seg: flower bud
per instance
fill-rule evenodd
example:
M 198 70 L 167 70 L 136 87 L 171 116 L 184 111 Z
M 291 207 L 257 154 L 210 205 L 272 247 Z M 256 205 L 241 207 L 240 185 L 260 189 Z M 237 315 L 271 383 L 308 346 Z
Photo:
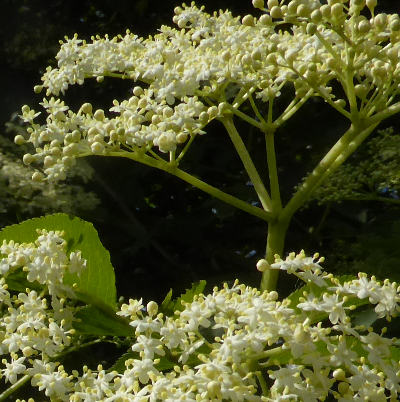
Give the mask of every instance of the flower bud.
M 339 369 L 334 370 L 333 374 L 332 374 L 335 379 L 338 380 L 342 381 L 346 378 L 345 373 L 343 369 L 339 368 Z
M 396 32 L 400 30 L 400 20 L 399 18 L 395 18 L 391 20 L 389 26 L 390 30 Z
M 181 144 L 185 142 L 186 142 L 186 141 L 188 137 L 189 136 L 185 133 L 179 133 L 176 137 L 176 139 L 177 143 Z
M 21 135 L 16 135 L 14 139 L 14 143 L 18 145 L 21 145 L 25 143 L 26 142 L 25 138 Z
M 271 16 L 267 14 L 262 15 L 259 19 L 259 22 L 263 25 L 267 26 L 271 24 L 272 20 Z
M 279 5 L 279 1 L 277 0 L 268 0 L 267 3 L 269 9 L 273 9 L 272 8 Z
M 83 113 L 91 115 L 92 113 L 92 105 L 89 103 L 85 103 L 81 106 L 80 111 Z
M 156 302 L 152 301 L 151 301 L 147 304 L 146 309 L 147 311 L 149 316 L 152 317 L 156 315 L 158 311 L 158 306 Z
M 55 162 L 54 158 L 50 156 L 45 156 L 43 164 L 45 168 L 53 166 Z
M 360 33 L 364 34 L 368 32 L 369 32 L 370 28 L 370 24 L 368 20 L 364 20 L 360 21 L 357 28 Z
M 317 9 L 313 11 L 310 16 L 313 23 L 317 23 L 321 22 L 322 18 L 322 14 L 320 10 L 318 9 Z
M 63 154 L 69 156 L 71 156 L 77 153 L 78 151 L 78 145 L 75 143 L 73 143 L 63 148 Z
M 296 12 L 299 17 L 308 17 L 309 15 L 309 9 L 306 5 L 302 4 L 300 4 L 297 8 Z
M 94 118 L 99 121 L 103 121 L 105 118 L 104 110 L 100 109 L 98 109 L 94 114 Z
M 260 259 L 257 263 L 256 266 L 258 271 L 262 272 L 266 271 L 266 270 L 271 268 L 270 264 L 264 259 Z
M 21 109 L 22 113 L 25 114 L 30 112 L 30 109 L 28 105 L 23 105 Z
M 80 140 L 81 136 L 80 132 L 78 130 L 74 130 L 71 134 L 71 141 L 74 142 L 78 142 Z
M 28 153 L 23 156 L 23 163 L 27 165 L 28 165 L 34 162 L 35 161 L 35 157 L 29 153 Z
M 275 6 L 270 9 L 270 16 L 273 18 L 282 18 L 283 15 L 280 7 L 279 6 Z
M 34 91 L 37 95 L 38 94 L 43 90 L 43 86 L 41 85 L 38 85 L 34 86 Z
M 242 24 L 246 26 L 254 26 L 254 17 L 251 15 L 247 15 L 242 18 Z
M 145 98 L 141 98 L 138 103 L 139 108 L 143 109 L 146 108 L 146 107 L 148 103 L 146 99 Z
M 209 107 L 207 111 L 208 114 L 210 119 L 211 119 L 217 116 L 218 114 L 218 108 L 215 106 L 211 106 L 213 107 Z
M 375 8 L 377 5 L 377 0 L 366 0 L 366 4 L 371 13 L 373 13 Z
M 38 172 L 34 172 L 32 176 L 32 181 L 36 182 L 40 182 L 42 181 L 44 177 L 42 173 Z
M 208 122 L 209 118 L 209 114 L 206 112 L 201 112 L 199 116 L 199 120 L 204 124 Z
M 374 22 L 373 22 L 375 27 L 379 30 L 383 30 L 386 28 L 387 22 L 387 16 L 385 13 L 381 13 L 376 16 L 375 15 Z
M 252 0 L 253 7 L 256 8 L 260 9 L 264 8 L 264 0 Z
M 368 87 L 362 84 L 357 84 L 354 88 L 356 96 L 360 98 L 360 99 L 364 99 L 366 96 L 368 92 Z
M 331 7 L 331 14 L 334 19 L 340 19 L 343 15 L 343 5 L 339 3 L 335 4 Z
M 140 97 L 138 96 L 142 95 L 144 91 L 142 90 L 144 89 L 139 86 L 137 86 L 133 88 L 133 93 L 134 95 Z
M 104 150 L 104 145 L 99 142 L 95 141 L 91 146 L 91 149 L 93 153 L 102 153 Z
M 331 16 L 331 8 L 330 6 L 325 4 L 320 7 L 320 11 L 323 17 L 327 19 L 329 19 Z
M 97 76 L 96 79 L 97 82 L 100 83 L 104 81 L 104 76 Z

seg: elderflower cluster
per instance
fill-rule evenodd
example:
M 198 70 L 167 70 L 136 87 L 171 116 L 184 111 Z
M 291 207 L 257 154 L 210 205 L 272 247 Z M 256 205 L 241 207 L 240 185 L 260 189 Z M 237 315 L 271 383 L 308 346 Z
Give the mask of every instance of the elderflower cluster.
M 51 385 L 53 389 L 46 390 L 46 395 L 52 397 L 63 393 L 65 389 L 64 383 L 68 380 L 63 374 L 61 366 L 52 360 L 66 348 L 71 345 L 74 332 L 72 324 L 76 309 L 68 299 L 73 293 L 73 289 L 63 283 L 65 273 L 79 274 L 87 265 L 80 252 L 66 253 L 66 242 L 62 237 L 63 233 L 38 229 L 38 239 L 33 243 L 17 243 L 13 241 L 4 241 L 0 248 L 1 257 L 0 262 L 0 337 L 1 341 L 0 352 L 1 357 L 0 376 L 7 384 L 14 384 L 24 376 L 32 377 L 32 384 L 42 389 Z M 23 286 L 24 281 L 32 286 L 21 292 L 15 289 Z
M 290 85 L 294 88 L 294 98 L 279 121 L 274 123 L 276 128 L 292 115 L 312 96 L 319 96 L 351 121 L 357 113 L 357 120 L 370 118 L 386 108 L 394 101 L 400 79 L 400 20 L 398 15 L 375 14 L 376 1 L 352 0 L 331 0 L 326 4 L 318 0 L 267 1 L 254 0 L 254 7 L 264 10 L 260 16 L 233 17 L 229 11 L 210 14 L 193 4 L 175 8 L 174 22 L 179 29 L 162 25 L 160 33 L 145 39 L 128 32 L 112 38 L 95 36 L 90 42 L 75 37 L 65 38 L 56 57 L 58 64 L 56 68 L 48 67 L 42 78 L 43 84 L 35 87 L 36 93 L 46 89 L 46 97 L 41 104 L 45 110 L 44 124 L 36 121 L 40 113 L 26 105 L 22 109 L 22 118 L 28 126 L 29 140 L 35 147 L 34 153 L 24 155 L 24 163 L 43 163 L 44 175 L 35 172 L 34 180 L 42 180 L 45 176 L 50 180 L 64 179 L 66 170 L 74 163 L 75 158 L 90 155 L 119 155 L 131 152 L 136 159 L 146 154 L 154 157 L 153 146 L 162 152 L 173 153 L 183 144 L 204 132 L 204 127 L 211 121 L 233 113 L 243 117 L 239 109 L 249 100 L 254 107 L 253 95 L 261 101 L 268 102 L 279 96 L 283 87 Z M 113 106 L 107 111 L 101 109 L 93 110 L 91 103 L 85 103 L 75 112 L 59 98 L 71 85 L 82 84 L 88 78 L 96 78 L 100 83 L 107 76 L 130 80 L 136 83 L 129 99 L 113 101 Z M 338 81 L 343 90 L 337 91 L 331 81 Z M 22 143 L 26 140 L 18 135 L 15 142 Z
M 271 269 L 281 269 L 297 275 L 309 285 L 300 296 L 290 296 L 280 302 L 277 292 L 260 291 L 235 282 L 232 287 L 214 288 L 210 295 L 198 294 L 189 302 L 182 301 L 182 308 L 171 315 L 162 312 L 163 306 L 151 301 L 145 307 L 140 300 L 131 300 L 121 306 L 117 314 L 127 319 L 134 330 L 130 349 L 111 370 L 105 370 L 100 364 L 95 371 L 85 366 L 82 370 L 69 373 L 58 363 L 35 360 L 32 369 L 24 370 L 25 357 L 14 354 L 3 373 L 11 382 L 20 373 L 34 373 L 32 384 L 45 392 L 53 401 L 157 401 L 213 401 L 217 400 L 242 401 L 319 401 L 331 396 L 340 401 L 360 400 L 379 401 L 395 400 L 400 390 L 400 367 L 396 340 L 384 336 L 384 330 L 379 334 L 357 323 L 357 307 L 374 304 L 377 317 L 394 317 L 399 312 L 400 290 L 396 283 L 379 282 L 362 274 L 356 279 L 341 281 L 323 272 L 319 264 L 323 261 L 318 256 L 308 257 L 302 252 L 282 260 L 278 256 Z M 36 298 L 32 296 L 35 306 L 36 311 L 44 308 L 37 305 Z M 305 278 L 301 273 L 314 273 Z

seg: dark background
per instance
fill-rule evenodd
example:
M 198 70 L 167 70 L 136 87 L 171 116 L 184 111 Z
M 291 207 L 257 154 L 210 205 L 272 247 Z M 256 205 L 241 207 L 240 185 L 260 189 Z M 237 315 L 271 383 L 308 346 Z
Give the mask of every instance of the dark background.
M 207 279 L 210 286 L 237 278 L 257 287 L 261 277 L 255 268 L 256 261 L 264 255 L 267 227 L 264 222 L 213 199 L 173 177 L 127 160 L 89 158 L 96 173 L 88 188 L 97 193 L 101 200 L 101 206 L 79 217 L 94 223 L 104 244 L 110 251 L 113 264 L 116 270 L 119 295 L 160 301 L 171 287 L 180 292 L 198 279 Z M 47 65 L 55 65 L 54 57 L 59 47 L 58 39 L 78 33 L 81 38 L 89 39 L 91 35 L 115 35 L 127 29 L 144 36 L 155 32 L 161 24 L 172 24 L 173 9 L 180 2 L 171 0 L 75 1 L 39 1 L 3 0 L 0 18 L 0 58 L 2 65 L 0 111 L 0 125 L 4 135 L 12 137 L 12 133 L 6 133 L 5 125 L 25 103 L 37 109 L 42 96 L 33 94 L 33 86 L 40 83 L 40 77 Z M 327 257 L 327 269 L 336 272 L 362 269 L 382 277 L 400 278 L 399 259 L 400 224 L 398 207 L 389 204 L 347 202 L 320 206 L 316 202 L 297 214 L 290 228 L 286 249 L 299 251 L 303 247 L 309 254 L 318 251 Z M 277 153 L 284 199 L 288 199 L 302 176 L 313 168 L 325 151 L 335 142 L 346 126 L 346 122 L 320 101 L 313 100 L 281 130 L 277 139 Z M 256 196 L 223 128 L 216 123 L 208 127 L 206 136 L 196 139 L 181 167 L 247 201 L 256 201 Z M 87 82 L 84 87 L 71 88 L 66 95 L 67 101 L 81 103 L 88 100 L 107 109 L 114 98 L 120 99 L 128 96 L 131 83 L 105 79 L 104 83 Z M 257 133 L 239 122 L 243 137 L 261 173 L 266 177 L 263 155 L 264 146 Z M 230 8 L 234 15 L 257 14 L 250 1 L 202 1 L 208 11 Z M 1 217 L 3 224 L 12 224 L 29 217 L 17 211 L 10 211 Z M 381 11 L 398 12 L 398 1 L 379 1 Z M 280 292 L 289 292 L 287 277 L 280 281 Z M 394 118 L 384 125 L 397 127 L 398 119 Z

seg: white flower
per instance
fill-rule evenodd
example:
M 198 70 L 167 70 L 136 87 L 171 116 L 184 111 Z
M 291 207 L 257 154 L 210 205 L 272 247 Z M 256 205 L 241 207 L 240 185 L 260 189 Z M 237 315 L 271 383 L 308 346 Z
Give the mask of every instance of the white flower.
M 9 383 L 14 384 L 17 380 L 17 376 L 24 373 L 26 369 L 26 367 L 23 363 L 25 362 L 25 357 L 19 357 L 15 354 L 11 354 L 11 362 L 7 362 L 6 358 L 2 360 L 2 364 L 5 365 L 5 368 L 0 370 L 2 374 L 5 378 L 6 382 L 11 382 Z

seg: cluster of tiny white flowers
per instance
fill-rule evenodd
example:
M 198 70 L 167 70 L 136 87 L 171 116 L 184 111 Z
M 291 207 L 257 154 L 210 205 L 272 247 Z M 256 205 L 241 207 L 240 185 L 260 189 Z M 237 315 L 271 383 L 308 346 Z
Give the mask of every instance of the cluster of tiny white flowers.
M 241 20 L 227 11 L 209 15 L 193 4 L 175 8 L 174 21 L 179 29 L 163 26 L 157 35 L 144 39 L 129 32 L 112 38 L 93 36 L 91 44 L 75 37 L 65 39 L 57 56 L 58 68 L 48 67 L 36 92 L 45 88 L 47 97 L 41 102 L 47 114 L 45 125 L 34 122 L 39 113 L 25 105 L 22 110 L 22 118 L 28 124 L 29 140 L 35 146 L 35 154 L 25 154 L 24 162 L 28 164 L 35 162 L 43 163 L 45 176 L 50 180 L 64 179 L 67 168 L 73 164 L 76 157 L 91 155 L 110 155 L 121 152 L 149 153 L 154 145 L 162 152 L 174 152 L 179 145 L 199 134 L 210 121 L 236 111 L 253 95 L 266 102 L 278 96 L 282 87 L 288 83 L 294 86 L 295 96 L 280 124 L 291 115 L 311 96 L 319 96 L 351 120 L 357 105 L 359 117 L 368 118 L 389 106 L 394 101 L 400 78 L 399 50 L 400 46 L 400 20 L 398 15 L 374 14 L 375 2 L 335 0 L 324 4 L 317 0 L 310 1 L 292 0 L 286 3 L 270 0 L 264 9 L 264 1 L 256 0 L 254 6 L 265 11 L 260 17 L 246 16 Z M 86 79 L 92 77 L 101 82 L 107 75 L 143 83 L 133 88 L 133 96 L 125 101 L 114 100 L 109 114 L 101 109 L 93 110 L 90 103 L 84 103 L 76 113 L 62 101 L 53 97 L 64 93 L 70 85 L 83 84 Z M 344 89 L 346 100 L 335 94 L 331 83 L 335 79 Z M 15 142 L 22 143 L 26 140 L 18 134 Z M 33 178 L 40 181 L 44 177 L 37 172 Z M 364 7 L 369 8 L 370 20 L 364 14 Z M 282 24 L 288 25 L 291 29 L 279 29 Z
M 302 252 L 283 261 L 277 256 L 272 269 L 281 269 L 293 274 L 314 285 L 296 299 L 287 298 L 279 301 L 277 292 L 260 291 L 235 282 L 232 287 L 214 288 L 210 295 L 197 294 L 190 303 L 182 301 L 182 310 L 168 316 L 162 313 L 157 303 L 151 301 L 144 306 L 142 300 L 130 300 L 121 306 L 117 314 L 127 319 L 134 330 L 130 350 L 117 370 L 105 370 L 100 364 L 95 371 L 87 367 L 69 372 L 54 358 L 72 343 L 74 306 L 68 302 L 68 290 L 62 283 L 63 272 L 80 272 L 86 265 L 79 252 L 65 254 L 65 242 L 59 232 L 40 231 L 37 241 L 31 245 L 5 241 L 0 248 L 2 277 L 0 281 L 1 314 L 0 327 L 2 363 L 1 374 L 6 383 L 15 384 L 23 376 L 30 376 L 32 385 L 45 393 L 53 401 L 125 401 L 180 400 L 194 401 L 230 400 L 234 401 L 323 400 L 330 395 L 339 400 L 394 400 L 400 391 L 400 364 L 392 356 L 395 340 L 354 323 L 351 313 L 362 303 L 375 305 L 377 316 L 389 319 L 399 312 L 400 289 L 395 283 L 381 282 L 362 274 L 358 278 L 343 282 L 323 272 L 317 254 L 310 258 Z M 44 285 L 48 292 L 43 294 L 27 289 L 26 293 L 11 294 L 7 288 L 7 276 L 22 268 L 26 272 L 28 280 Z M 315 274 L 305 277 L 299 275 L 308 271 Z
M 74 312 L 77 308 L 67 301 L 73 290 L 62 282 L 66 272 L 79 274 L 85 267 L 86 263 L 79 251 L 66 254 L 66 242 L 62 237 L 63 233 L 43 230 L 38 230 L 38 239 L 33 243 L 17 243 L 13 241 L 4 241 L 0 248 L 1 257 L 0 262 L 0 298 L 1 302 L 0 335 L 1 342 L 0 355 L 4 356 L 1 361 L 0 370 L 1 376 L 6 383 L 15 384 L 22 376 L 29 375 L 32 379 L 32 383 L 44 388 L 46 383 L 55 389 L 46 389 L 46 395 L 61 394 L 65 391 L 62 384 L 65 382 L 62 365 L 55 371 L 57 364 L 50 361 L 71 344 L 74 331 L 72 325 Z M 26 273 L 27 280 L 32 283 L 32 287 L 39 287 L 39 291 L 27 288 L 25 292 L 8 291 L 7 279 L 21 270 Z

